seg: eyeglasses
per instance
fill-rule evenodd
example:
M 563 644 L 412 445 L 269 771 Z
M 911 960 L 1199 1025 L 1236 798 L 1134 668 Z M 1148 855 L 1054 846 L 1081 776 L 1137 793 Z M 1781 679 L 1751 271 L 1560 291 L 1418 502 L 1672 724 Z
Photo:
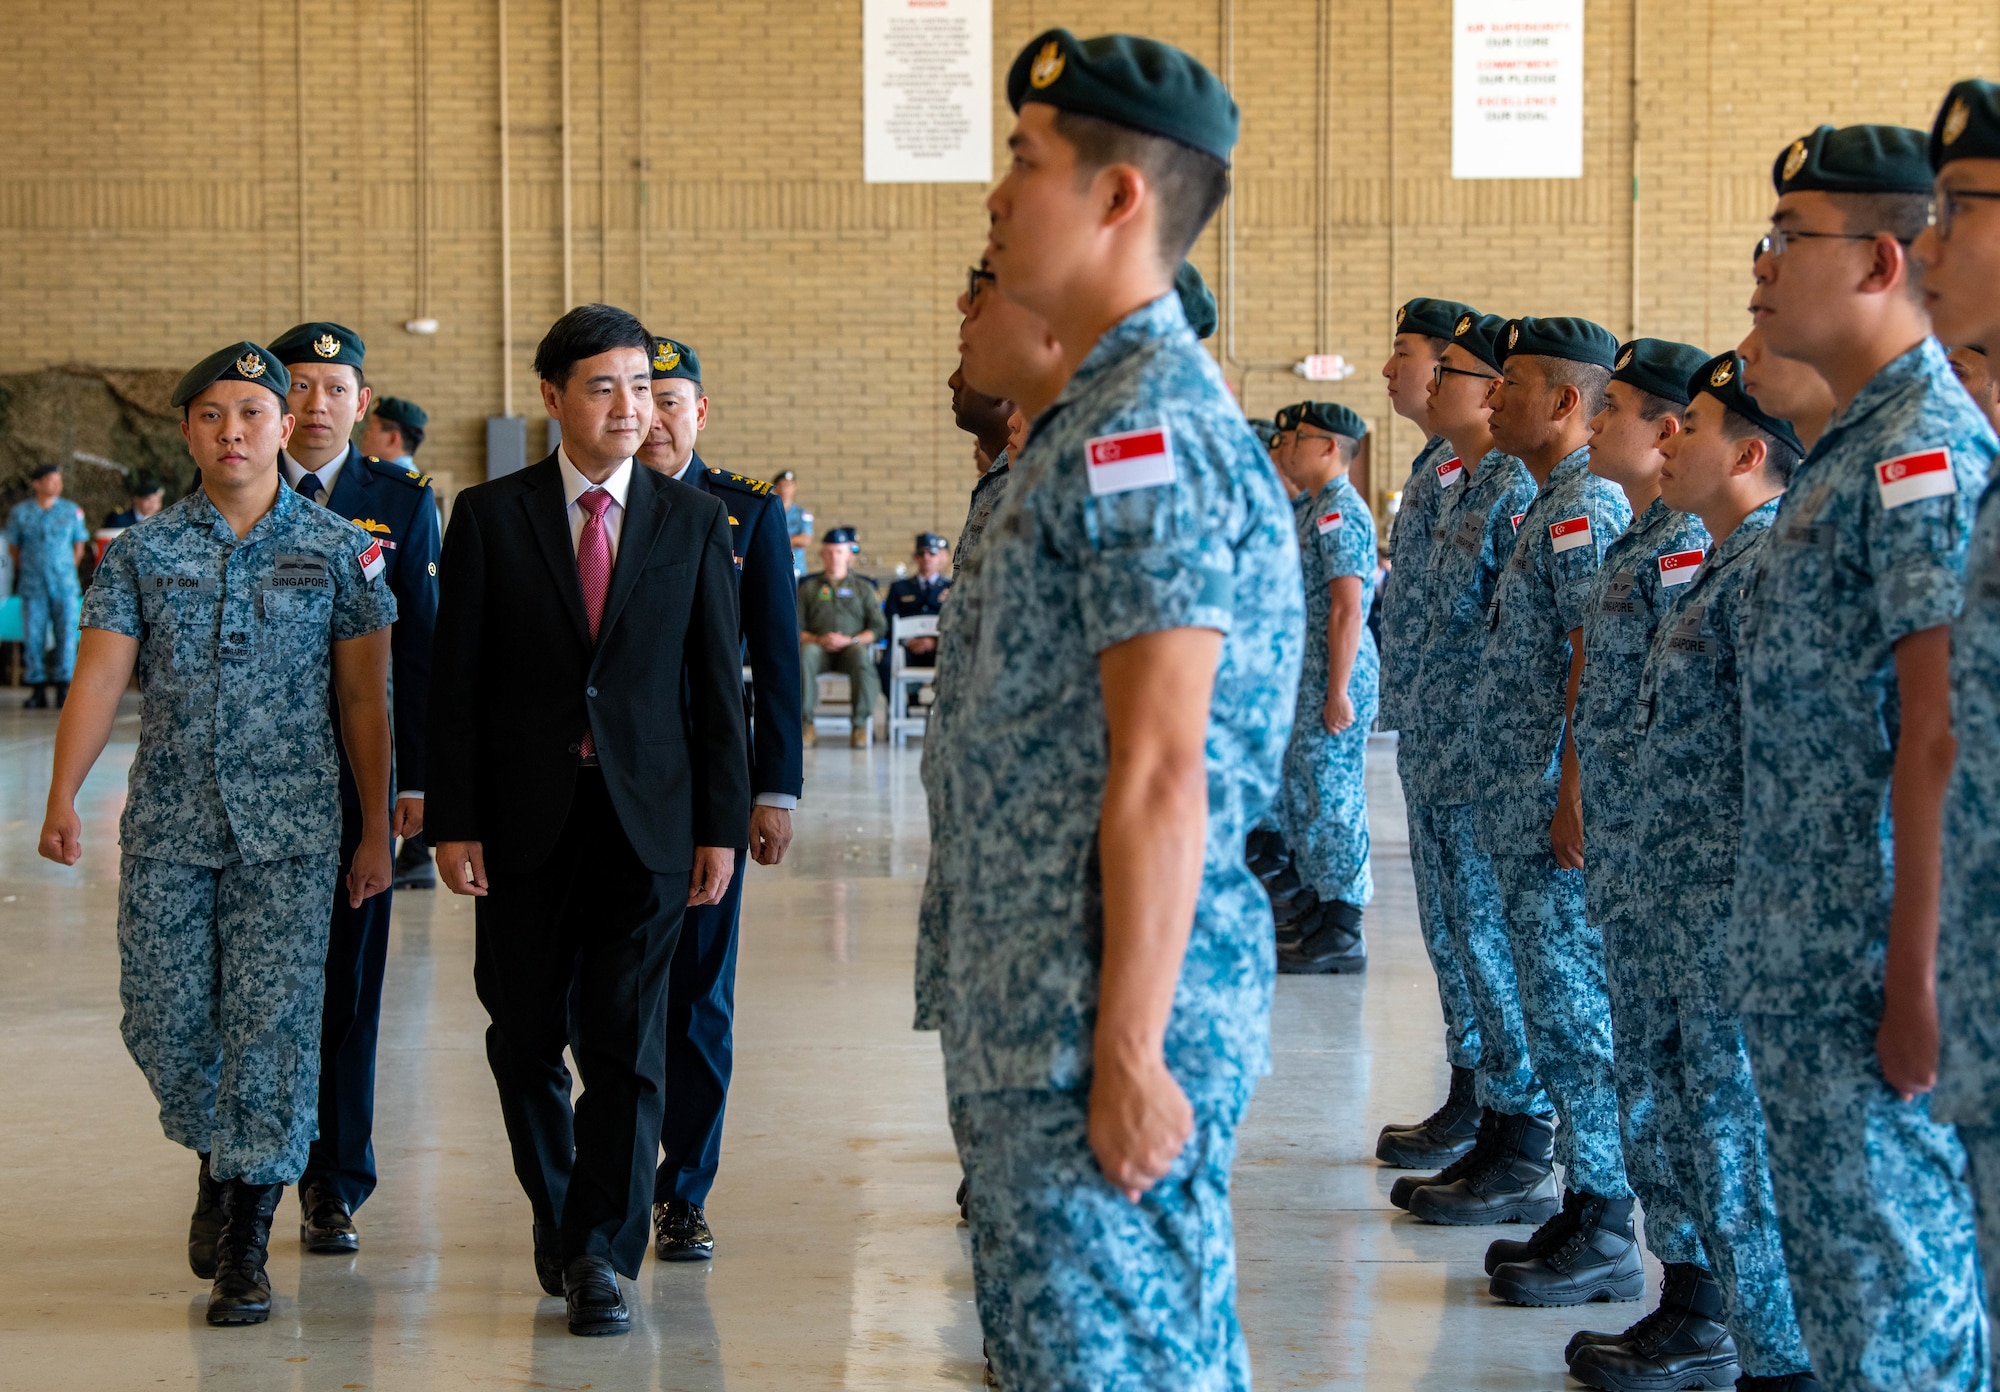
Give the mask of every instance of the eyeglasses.
M 1774 228 L 1760 239 L 1753 254 L 1753 260 L 1764 256 L 1781 257 L 1785 254 L 1789 243 L 1794 240 L 1809 239 L 1872 241 L 1878 236 L 1892 234 L 1882 233 L 1846 233 Z M 1909 245 L 1903 238 L 1896 238 L 1901 244 Z
M 996 274 L 982 267 L 973 267 L 968 269 L 966 295 L 968 303 L 976 301 L 984 285 L 998 283 Z
M 1949 239 L 1954 221 L 1963 208 L 1960 200 L 2000 200 L 2000 191 L 1952 189 L 1931 200 L 1927 222 L 1935 231 L 1940 241 Z
M 1434 385 L 1441 387 L 1447 375 L 1457 375 L 1487 381 L 1501 380 L 1500 376 L 1468 370 L 1450 368 L 1440 363 L 1434 367 L 1432 380 Z

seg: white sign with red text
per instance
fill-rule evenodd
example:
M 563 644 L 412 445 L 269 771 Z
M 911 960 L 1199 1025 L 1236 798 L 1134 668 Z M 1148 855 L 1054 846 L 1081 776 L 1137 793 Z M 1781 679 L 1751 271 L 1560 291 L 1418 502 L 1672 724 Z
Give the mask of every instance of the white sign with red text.
M 1452 176 L 1456 179 L 1580 178 L 1583 172 L 1584 0 L 1453 0 Z
M 993 74 L 991 0 L 865 0 L 863 98 L 865 183 L 990 182 L 992 177 Z

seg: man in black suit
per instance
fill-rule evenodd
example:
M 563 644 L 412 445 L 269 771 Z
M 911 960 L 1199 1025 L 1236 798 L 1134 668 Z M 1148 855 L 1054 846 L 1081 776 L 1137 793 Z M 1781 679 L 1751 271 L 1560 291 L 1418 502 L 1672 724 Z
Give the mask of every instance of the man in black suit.
M 738 578 L 744 659 L 751 669 L 753 697 L 750 839 L 727 893 L 719 904 L 689 910 L 670 974 L 666 1031 L 666 1098 L 653 1208 L 656 1252 L 663 1261 L 709 1260 L 715 1243 L 704 1209 L 719 1167 L 724 1112 L 732 1068 L 733 994 L 739 922 L 747 862 L 778 865 L 792 838 L 791 814 L 802 791 L 802 738 L 796 586 L 784 512 L 767 483 L 707 466 L 695 449 L 709 406 L 695 349 L 676 340 L 656 337 L 651 367 L 655 414 L 639 460 L 649 468 L 722 499 L 728 511 Z
M 398 614 L 392 633 L 391 692 L 395 756 L 392 835 L 409 839 L 421 835 L 425 802 L 425 711 L 437 594 L 438 512 L 429 480 L 360 451 L 349 440 L 372 397 L 365 379 L 365 344 L 353 330 L 328 320 L 296 325 L 270 342 L 271 352 L 290 372 L 287 408 L 299 423 L 279 463 L 285 485 L 367 531 L 380 544 Z M 372 1137 L 377 1052 L 393 894 L 386 890 L 355 907 L 336 895 L 330 926 L 323 1005 L 317 1137 L 299 1185 L 301 1241 L 311 1252 L 337 1254 L 356 1252 L 360 1237 L 352 1217 L 378 1183 Z M 337 738 L 343 818 L 341 856 L 351 858 L 364 832 L 357 784 L 342 744 Z
M 491 1019 L 486 1043 L 519 1178 L 534 1208 L 536 1270 L 546 1291 L 566 1295 L 571 1332 L 624 1333 L 630 1316 L 615 1273 L 636 1278 L 643 1256 L 662 1108 L 665 986 L 686 907 L 719 902 L 733 878 L 734 847 L 746 844 L 751 806 L 738 651 L 738 612 L 726 509 L 720 501 L 634 464 L 651 422 L 651 337 L 630 313 L 591 304 L 566 313 L 539 345 L 535 362 L 547 411 L 561 424 L 562 448 L 536 466 L 458 493 L 444 545 L 432 689 L 427 831 L 448 889 L 477 897 L 475 985 Z M 573 1112 L 563 1046 L 573 1038 L 575 1052 L 587 1091 Z

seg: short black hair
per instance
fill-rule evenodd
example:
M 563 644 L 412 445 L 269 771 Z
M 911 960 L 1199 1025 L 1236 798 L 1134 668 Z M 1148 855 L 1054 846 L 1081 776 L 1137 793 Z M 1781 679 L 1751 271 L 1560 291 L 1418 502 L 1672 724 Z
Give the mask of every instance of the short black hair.
M 620 348 L 634 348 L 650 359 L 654 349 L 654 339 L 637 317 L 625 310 L 605 304 L 585 304 L 569 310 L 551 326 L 537 347 L 533 365 L 538 377 L 560 389 L 565 387 L 577 362 Z
M 1845 230 L 1851 233 L 1893 235 L 1904 247 L 1906 265 L 1903 288 L 1912 300 L 1922 304 L 1922 276 L 1908 254 L 1912 244 L 1927 229 L 1930 213 L 1931 195 L 1899 192 L 1835 193 L 1829 195 L 1842 214 Z
M 1627 382 L 1625 384 L 1638 399 L 1638 412 L 1641 419 L 1649 423 L 1655 423 L 1670 415 L 1682 417 L 1687 409 L 1685 405 L 1667 397 L 1661 396 Z
M 1230 190 L 1229 167 L 1214 156 L 1174 140 L 1068 110 L 1056 110 L 1053 127 L 1076 151 L 1079 177 L 1087 179 L 1108 166 L 1127 163 L 1141 170 L 1159 201 L 1157 224 L 1161 257 L 1168 267 L 1178 267 Z
M 1802 461 L 1802 456 L 1788 443 L 1736 411 L 1725 408 L 1722 429 L 1725 438 L 1735 441 L 1754 439 L 1762 441 L 1766 448 L 1765 468 L 1780 485 L 1789 485 L 1792 474 Z
M 422 444 L 425 435 L 424 428 L 378 416 L 377 421 L 383 428 L 394 431 L 399 435 L 405 452 L 413 457 Z

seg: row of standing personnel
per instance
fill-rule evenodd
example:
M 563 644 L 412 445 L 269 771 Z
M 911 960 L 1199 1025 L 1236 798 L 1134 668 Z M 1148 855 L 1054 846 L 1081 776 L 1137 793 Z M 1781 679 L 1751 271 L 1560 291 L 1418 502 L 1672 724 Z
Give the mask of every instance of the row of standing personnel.
M 622 1332 L 629 1315 L 613 1273 L 635 1274 L 650 1200 L 660 1257 L 702 1260 L 714 1246 L 702 1209 L 716 1173 L 730 1068 L 734 965 L 745 866 L 782 858 L 801 781 L 797 620 L 784 516 L 766 485 L 704 465 L 694 447 L 708 408 L 695 351 L 601 305 L 559 321 L 538 356 L 547 404 L 569 443 L 509 485 L 534 523 L 593 515 L 547 572 L 514 545 L 498 573 L 584 616 L 588 631 L 539 633 L 523 594 L 483 595 L 479 515 L 491 485 L 461 495 L 457 621 L 440 621 L 440 572 L 452 565 L 428 479 L 348 443 L 369 402 L 360 337 L 334 322 L 304 323 L 265 346 L 243 341 L 197 364 L 174 392 L 202 486 L 112 542 L 85 605 L 78 706 L 64 708 L 42 854 L 72 864 L 82 849 L 73 801 L 135 667 L 143 696 L 140 742 L 121 830 L 120 948 L 124 1038 L 160 1103 L 163 1129 L 201 1158 L 188 1261 L 213 1287 L 207 1318 L 220 1326 L 269 1318 L 268 1231 L 285 1185 L 299 1185 L 301 1241 L 314 1253 L 356 1251 L 354 1213 L 372 1192 L 375 1062 L 389 922 L 388 837 L 449 839 L 439 867 L 451 889 L 478 895 L 480 995 L 495 1018 L 488 1045 L 518 1168 L 535 1210 L 535 1268 L 549 1294 L 568 1297 L 576 1333 Z M 599 684 L 632 660 L 667 664 L 640 685 L 646 730 L 629 730 L 626 704 L 499 677 L 527 648 L 545 675 L 572 665 Z M 562 1050 L 572 1046 L 599 1101 L 573 1121 Z M 597 370 L 608 356 L 623 368 L 615 411 Z M 747 658 L 757 693 L 753 740 L 738 668 Z M 495 710 L 518 717 L 494 744 Z

